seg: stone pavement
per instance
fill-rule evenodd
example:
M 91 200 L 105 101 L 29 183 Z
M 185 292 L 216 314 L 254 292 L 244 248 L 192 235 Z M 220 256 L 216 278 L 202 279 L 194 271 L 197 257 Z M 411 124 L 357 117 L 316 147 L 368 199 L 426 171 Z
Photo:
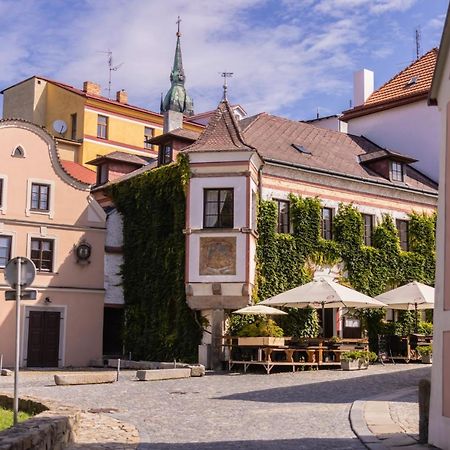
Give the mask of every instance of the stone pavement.
M 363 443 L 371 450 L 397 450 L 401 449 L 410 450 L 424 450 L 436 447 L 419 444 L 419 425 L 418 388 L 416 386 L 398 390 L 389 396 L 376 396 L 368 400 L 356 400 L 351 408 L 350 417 L 352 428 Z
M 61 401 L 87 411 L 92 408 L 102 409 L 101 419 L 90 417 L 100 427 L 103 416 L 136 426 L 140 439 L 139 450 L 248 450 L 355 449 L 362 450 L 366 448 L 355 436 L 349 420 L 349 413 L 353 403 L 378 395 L 380 401 L 389 401 L 394 393 L 405 388 L 415 388 L 420 379 L 430 375 L 429 367 L 398 364 L 394 366 L 373 365 L 366 371 L 343 372 L 334 370 L 287 372 L 268 375 L 255 373 L 243 374 L 220 373 L 200 378 L 147 382 L 136 381 L 134 372 L 123 372 L 119 382 L 107 385 L 55 386 L 52 378 L 53 372 L 22 372 L 20 393 Z M 91 434 L 81 448 L 93 448 L 128 449 L 124 436 L 107 442 L 108 435 L 98 431 Z M 0 390 L 12 390 L 12 378 L 3 376 L 0 380 Z

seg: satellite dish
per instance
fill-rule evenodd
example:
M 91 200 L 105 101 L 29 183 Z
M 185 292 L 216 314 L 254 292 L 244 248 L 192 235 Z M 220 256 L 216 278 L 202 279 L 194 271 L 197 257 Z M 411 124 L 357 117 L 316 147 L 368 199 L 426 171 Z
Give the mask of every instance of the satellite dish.
M 67 125 L 65 121 L 59 119 L 54 121 L 52 126 L 53 126 L 54 131 L 60 134 L 64 134 L 67 130 Z

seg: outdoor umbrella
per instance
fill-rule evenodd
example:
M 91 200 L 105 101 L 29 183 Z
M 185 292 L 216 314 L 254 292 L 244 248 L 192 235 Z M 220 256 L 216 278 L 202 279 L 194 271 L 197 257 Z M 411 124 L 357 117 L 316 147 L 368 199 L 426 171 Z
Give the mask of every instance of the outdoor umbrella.
M 259 304 L 254 305 L 246 307 L 240 309 L 233 312 L 234 314 L 251 315 L 255 315 L 259 314 L 266 315 L 287 315 L 287 313 L 278 309 L 271 307 Z
M 417 333 L 417 310 L 422 309 L 434 309 L 434 288 L 416 281 L 414 281 L 407 284 L 379 295 L 375 298 L 385 303 L 389 309 L 406 310 L 415 310 L 415 330 Z
M 329 279 L 323 278 L 319 278 L 308 283 L 297 287 L 260 302 L 260 304 L 271 306 L 281 306 L 303 308 L 310 306 L 315 308 L 322 307 L 322 328 L 324 324 L 325 312 L 325 308 L 337 308 L 341 307 L 354 308 L 381 308 L 387 305 L 379 301 L 357 291 L 339 284 Z

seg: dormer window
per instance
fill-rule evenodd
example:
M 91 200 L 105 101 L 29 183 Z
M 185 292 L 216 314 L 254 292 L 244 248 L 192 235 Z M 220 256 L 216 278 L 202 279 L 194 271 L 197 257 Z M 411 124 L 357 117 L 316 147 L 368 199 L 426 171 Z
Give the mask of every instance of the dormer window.
M 97 185 L 101 185 L 107 182 L 108 182 L 108 177 L 109 173 L 108 166 L 107 164 L 102 164 L 98 166 L 97 171 Z
M 396 161 L 391 161 L 390 164 L 390 175 L 391 181 L 396 181 L 403 182 L 404 180 L 404 164 Z
M 169 144 L 164 144 L 166 145 L 161 145 L 159 148 L 159 152 L 158 161 L 159 165 L 163 165 L 168 164 L 172 162 L 172 146 Z

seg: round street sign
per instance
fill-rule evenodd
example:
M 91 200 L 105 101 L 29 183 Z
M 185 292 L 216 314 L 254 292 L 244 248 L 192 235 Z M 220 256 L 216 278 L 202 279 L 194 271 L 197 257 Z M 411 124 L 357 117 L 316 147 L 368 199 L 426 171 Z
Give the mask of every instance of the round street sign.
M 7 282 L 14 290 L 17 286 L 18 274 L 19 261 L 20 259 L 21 275 L 21 287 L 24 288 L 30 285 L 34 280 L 36 273 L 36 268 L 33 262 L 29 259 L 25 257 L 17 257 L 10 260 L 7 264 L 4 272 L 5 278 Z

